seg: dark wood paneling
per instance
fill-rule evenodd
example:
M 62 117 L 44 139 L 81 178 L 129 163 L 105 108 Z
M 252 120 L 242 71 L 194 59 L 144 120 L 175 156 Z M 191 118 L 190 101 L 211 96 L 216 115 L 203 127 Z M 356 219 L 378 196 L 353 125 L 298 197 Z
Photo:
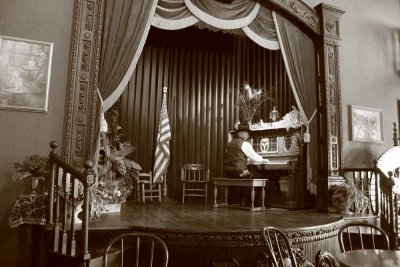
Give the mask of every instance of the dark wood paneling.
M 128 138 L 137 149 L 131 156 L 147 171 L 152 169 L 162 94 L 163 85 L 168 86 L 168 110 L 172 134 L 172 139 L 170 143 L 171 159 L 167 180 L 169 196 L 178 199 L 181 193 L 180 168 L 185 163 L 203 163 L 210 167 L 211 176 L 222 176 L 223 154 L 227 139 L 227 133 L 231 130 L 238 116 L 235 106 L 235 92 L 245 80 L 253 87 L 268 90 L 273 87 L 276 103 L 266 102 L 261 109 L 261 117 L 266 121 L 274 104 L 282 114 L 290 111 L 292 96 L 280 52 L 263 49 L 244 37 L 189 28 L 184 30 L 168 32 L 157 29 L 152 29 L 145 47 L 131 80 L 120 101 L 120 120 Z

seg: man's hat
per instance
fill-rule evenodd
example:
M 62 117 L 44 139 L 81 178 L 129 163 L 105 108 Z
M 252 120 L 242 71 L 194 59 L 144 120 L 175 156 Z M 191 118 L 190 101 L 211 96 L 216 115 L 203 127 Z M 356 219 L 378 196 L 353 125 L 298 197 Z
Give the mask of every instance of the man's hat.
M 237 130 L 237 132 L 246 131 L 246 132 L 250 132 L 249 124 L 239 124 Z

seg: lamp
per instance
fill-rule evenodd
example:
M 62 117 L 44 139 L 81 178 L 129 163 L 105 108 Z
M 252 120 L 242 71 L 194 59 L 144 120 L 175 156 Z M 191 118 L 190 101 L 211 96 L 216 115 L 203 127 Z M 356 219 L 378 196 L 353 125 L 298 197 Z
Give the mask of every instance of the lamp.
M 270 113 L 269 118 L 274 122 L 278 119 L 279 119 L 280 114 L 279 113 L 276 109 L 275 105 L 274 107 L 273 105 L 273 109 Z

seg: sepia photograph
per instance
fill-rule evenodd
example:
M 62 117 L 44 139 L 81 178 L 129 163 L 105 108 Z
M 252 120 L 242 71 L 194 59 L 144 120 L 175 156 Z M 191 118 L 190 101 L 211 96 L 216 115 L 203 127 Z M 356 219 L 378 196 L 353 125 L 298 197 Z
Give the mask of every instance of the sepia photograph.
M 351 119 L 352 141 L 369 142 L 373 142 L 382 143 L 383 141 L 382 111 L 381 110 L 364 107 L 356 106 L 350 106 L 351 114 Z
M 0 36 L 0 109 L 7 109 L 27 111 L 47 112 L 49 84 L 50 79 L 51 61 L 53 44 L 44 42 L 30 40 L 4 36 Z

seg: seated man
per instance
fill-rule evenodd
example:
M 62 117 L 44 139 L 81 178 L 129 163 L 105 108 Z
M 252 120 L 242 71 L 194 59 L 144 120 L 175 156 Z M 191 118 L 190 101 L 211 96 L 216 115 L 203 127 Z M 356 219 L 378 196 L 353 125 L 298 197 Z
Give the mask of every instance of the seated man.
M 254 150 L 251 144 L 247 140 L 249 137 L 249 133 L 247 128 L 243 128 L 239 125 L 238 131 L 235 138 L 234 138 L 227 144 L 225 153 L 224 158 L 224 177 L 231 178 L 264 178 L 261 174 L 249 171 L 247 167 L 248 160 L 255 163 L 267 163 L 270 161 L 268 159 L 264 159 L 256 152 Z M 237 200 L 241 200 L 242 205 L 243 205 L 250 200 L 250 191 L 246 190 L 245 192 L 230 192 L 232 197 Z
M 257 174 L 249 172 L 247 166 L 248 160 L 255 163 L 267 163 L 270 161 L 268 159 L 264 159 L 256 152 L 254 150 L 251 144 L 247 140 L 249 137 L 249 133 L 247 128 L 244 128 L 240 125 L 236 136 L 227 144 L 225 153 L 224 158 L 224 176 L 232 178 L 251 178 L 256 177 L 263 178 Z

